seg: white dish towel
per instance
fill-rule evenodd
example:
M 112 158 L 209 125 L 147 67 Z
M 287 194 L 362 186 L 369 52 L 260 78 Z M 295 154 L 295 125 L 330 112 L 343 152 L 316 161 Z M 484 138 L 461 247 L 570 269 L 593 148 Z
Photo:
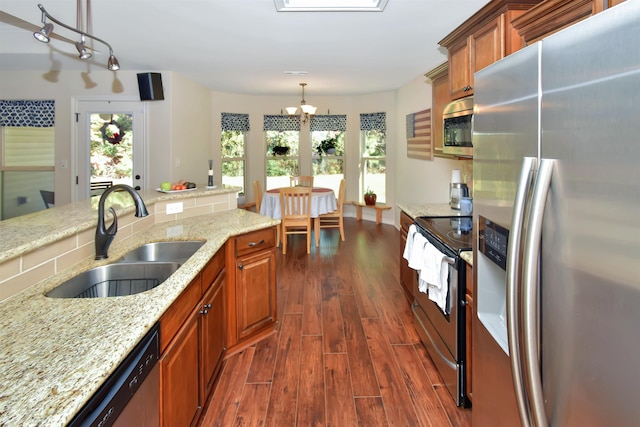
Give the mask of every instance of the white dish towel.
M 448 281 L 448 264 L 446 260 L 446 256 L 428 241 L 424 249 L 423 260 L 424 265 L 420 273 L 420 282 L 426 282 L 427 286 L 429 299 L 438 305 L 444 313 L 449 313 L 450 308 L 447 304 L 448 290 L 449 292 Z

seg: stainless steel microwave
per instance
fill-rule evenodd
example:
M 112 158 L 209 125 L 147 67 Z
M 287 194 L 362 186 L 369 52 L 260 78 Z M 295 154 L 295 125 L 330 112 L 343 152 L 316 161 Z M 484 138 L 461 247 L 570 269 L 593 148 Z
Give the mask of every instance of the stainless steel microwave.
M 473 157 L 473 146 L 472 142 L 473 130 L 473 110 L 474 102 L 472 96 L 454 101 L 446 105 L 443 114 L 443 125 L 444 129 L 443 136 L 443 153 L 448 154 L 465 157 Z

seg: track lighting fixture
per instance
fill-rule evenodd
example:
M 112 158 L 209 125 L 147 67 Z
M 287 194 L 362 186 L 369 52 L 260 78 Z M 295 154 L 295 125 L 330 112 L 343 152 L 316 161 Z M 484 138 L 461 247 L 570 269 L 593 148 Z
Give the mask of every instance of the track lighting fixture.
M 44 25 L 39 32 L 34 32 L 34 37 L 38 40 L 44 43 L 48 43 L 50 40 L 50 35 L 53 30 L 53 24 L 49 23 L 46 22 L 46 17 L 44 13 L 42 15 L 42 21 Z
M 304 90 L 307 83 L 299 83 L 302 88 L 302 98 L 300 108 L 300 120 L 302 124 L 306 123 L 310 120 L 310 116 L 314 115 L 317 109 L 318 108 L 311 105 L 306 104 L 304 97 Z M 295 116 L 298 110 L 298 107 L 286 107 L 286 110 L 289 116 Z
M 85 43 L 85 38 L 89 38 L 101 43 L 108 47 L 109 51 L 109 56 L 107 66 L 109 70 L 114 71 L 121 69 L 118 61 L 114 55 L 111 45 L 105 41 L 82 30 L 67 25 L 56 19 L 46 11 L 42 4 L 38 4 L 38 8 L 42 11 L 42 22 L 44 25 L 39 32 L 34 32 L 34 36 L 39 42 L 48 43 L 50 40 L 50 36 L 53 30 L 53 24 L 46 22 L 48 19 L 68 30 L 75 32 L 81 35 L 81 41 L 74 44 L 78 51 L 80 59 L 88 59 L 93 55 L 89 52 Z
M 83 33 L 81 36 L 81 42 L 77 42 L 75 43 L 76 49 L 77 49 L 79 54 L 79 58 L 84 60 L 88 59 L 92 57 L 92 55 L 87 49 L 85 43 L 85 36 Z

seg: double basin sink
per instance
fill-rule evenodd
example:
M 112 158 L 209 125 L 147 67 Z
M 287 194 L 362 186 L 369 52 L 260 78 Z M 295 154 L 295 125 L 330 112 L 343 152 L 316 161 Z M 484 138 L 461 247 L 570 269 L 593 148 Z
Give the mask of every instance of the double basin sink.
M 166 280 L 190 257 L 206 242 L 196 239 L 195 241 L 170 241 L 156 242 L 145 244 L 129 252 L 113 263 L 91 269 L 77 275 L 58 286 L 46 294 L 47 297 L 58 298 L 94 298 L 132 295 L 155 288 Z

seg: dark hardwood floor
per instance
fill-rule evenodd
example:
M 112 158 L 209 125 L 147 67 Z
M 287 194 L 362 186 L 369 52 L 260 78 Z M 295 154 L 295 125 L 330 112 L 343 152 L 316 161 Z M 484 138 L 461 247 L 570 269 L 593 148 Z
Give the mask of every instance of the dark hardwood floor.
M 399 231 L 389 225 L 376 226 L 375 222 L 345 218 L 346 242 L 340 242 L 338 229 L 322 230 L 320 246 L 307 255 L 304 235 L 291 236 L 286 256 L 277 249 L 278 323 L 275 333 L 225 361 L 216 390 L 205 411 L 202 426 L 471 426 L 471 412 L 455 406 L 415 331 L 409 302 L 399 282 Z

